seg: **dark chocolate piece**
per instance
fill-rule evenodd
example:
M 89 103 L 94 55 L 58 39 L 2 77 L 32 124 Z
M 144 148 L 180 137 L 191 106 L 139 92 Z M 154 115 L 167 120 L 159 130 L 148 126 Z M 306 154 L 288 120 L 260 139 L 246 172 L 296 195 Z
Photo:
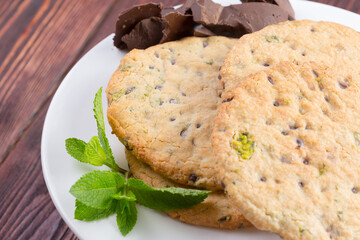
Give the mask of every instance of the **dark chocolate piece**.
M 260 2 L 273 4 L 277 5 L 281 8 L 286 12 L 288 13 L 288 20 L 294 20 L 295 18 L 295 14 L 293 9 L 289 1 L 290 0 L 240 0 L 244 3 L 249 2 Z
M 266 3 L 260 3 L 251 2 L 247 3 L 244 3 L 240 5 L 231 5 L 230 7 L 242 18 L 251 26 L 250 32 L 254 32 L 260 30 L 265 27 L 269 25 L 276 24 L 280 22 L 287 21 L 288 19 L 288 14 L 284 10 L 277 6 L 272 4 Z
M 199 0 L 187 0 L 181 7 L 176 10 L 177 11 L 182 14 L 187 14 L 191 15 L 192 13 L 191 8 L 194 3 L 198 1 Z
M 126 44 L 122 40 L 123 36 L 130 33 L 133 28 L 141 21 L 148 18 L 155 17 L 161 17 L 162 4 L 148 3 L 149 4 L 138 5 L 126 10 L 119 15 L 116 25 L 114 41 L 114 45 L 119 48 L 123 49 L 127 48 Z
M 194 31 L 194 36 L 201 37 L 215 36 L 217 35 L 208 29 L 204 27 L 199 27 L 201 28 L 196 28 Z
M 145 19 L 136 24 L 129 34 L 124 35 L 121 40 L 127 47 L 130 50 L 135 48 L 140 49 L 144 49 L 154 45 L 158 44 L 163 36 L 162 31 L 161 33 L 162 27 L 162 23 L 161 18 L 157 17 L 150 17 L 152 18 Z
M 194 22 L 201 24 L 208 29 L 217 35 L 232 37 L 241 37 L 242 35 L 251 31 L 251 27 L 243 18 L 239 17 L 233 9 L 229 7 L 224 7 L 219 4 L 215 3 L 210 0 L 198 0 L 193 4 L 191 8 L 193 16 Z
M 186 36 L 190 36 L 193 35 L 193 34 L 195 23 L 194 23 L 191 15 L 186 15 L 175 11 L 163 15 L 162 22 L 163 22 L 162 29 L 163 36 L 161 40 L 160 39 L 160 43 L 162 43 L 179 39 Z

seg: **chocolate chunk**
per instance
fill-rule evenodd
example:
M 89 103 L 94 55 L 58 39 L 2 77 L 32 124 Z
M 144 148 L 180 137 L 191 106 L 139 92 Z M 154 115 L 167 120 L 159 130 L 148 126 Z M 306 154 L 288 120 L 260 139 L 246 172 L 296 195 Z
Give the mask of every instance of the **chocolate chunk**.
M 149 3 L 147 4 L 137 5 L 131 8 L 126 10 L 119 15 L 116 25 L 114 41 L 115 46 L 121 49 L 125 49 L 127 46 L 122 40 L 123 36 L 130 33 L 133 28 L 141 21 L 148 18 L 155 17 L 161 17 L 162 4 Z
M 129 50 L 136 48 L 139 49 L 144 49 L 157 44 L 159 43 L 163 36 L 162 31 L 161 33 L 162 26 L 162 22 L 160 18 L 156 17 L 150 17 L 152 18 L 145 19 L 141 21 L 133 28 L 129 34 L 124 35 L 121 39 L 126 45 Z
M 166 14 L 162 16 L 162 23 L 163 21 L 162 30 L 163 36 L 161 40 L 160 39 L 160 43 L 162 43 L 179 39 L 186 36 L 190 36 L 193 35 L 193 34 L 195 23 L 194 23 L 191 15 L 187 15 L 174 11 Z
M 286 12 L 288 13 L 288 19 L 290 20 L 294 20 L 295 18 L 295 14 L 293 9 L 289 1 L 290 0 L 240 0 L 244 3 L 251 2 L 260 2 L 265 3 L 274 4 L 278 6 Z
M 272 4 L 266 3 L 244 3 L 240 5 L 235 5 L 229 6 L 237 12 L 235 13 L 246 21 L 250 26 L 250 32 L 254 32 L 260 30 L 265 27 L 269 25 L 276 24 L 280 22 L 287 21 L 288 19 L 288 14 L 284 10 L 277 6 Z
M 198 180 L 198 176 L 197 175 L 192 173 L 192 174 L 189 175 L 189 180 L 193 182 L 196 182 Z
M 231 37 L 239 37 L 246 33 L 250 32 L 251 28 L 249 24 L 242 18 L 238 16 L 234 9 L 230 7 L 224 7 L 219 4 L 215 3 L 210 0 L 197 0 L 191 7 L 193 18 L 195 22 L 201 24 L 212 32 L 218 35 L 226 36 Z
M 204 27 L 199 27 L 201 28 L 196 28 L 194 31 L 194 36 L 201 37 L 215 36 L 217 35 L 208 29 Z
M 191 8 L 194 3 L 198 1 L 196 0 L 187 0 L 181 7 L 177 9 L 178 12 L 182 14 L 189 14 L 191 15 L 192 13 Z

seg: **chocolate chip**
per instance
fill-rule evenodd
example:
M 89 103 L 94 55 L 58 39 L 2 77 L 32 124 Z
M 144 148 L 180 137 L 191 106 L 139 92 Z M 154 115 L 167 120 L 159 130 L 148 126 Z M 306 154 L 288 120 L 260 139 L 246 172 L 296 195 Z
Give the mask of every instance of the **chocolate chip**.
M 319 77 L 318 73 L 314 70 L 312 70 L 312 71 L 316 78 Z
M 221 186 L 224 191 L 225 189 L 225 185 L 222 181 L 221 183 Z
M 158 90 L 162 90 L 163 86 L 162 85 L 158 85 L 154 87 L 156 88 L 154 89 Z
M 349 86 L 345 84 L 346 83 L 338 82 L 340 88 L 343 89 L 345 89 Z
M 267 63 L 264 63 L 263 66 L 267 67 L 271 66 Z
M 225 89 L 225 83 L 224 81 L 222 85 L 223 89 Z
M 308 159 L 304 159 L 303 162 L 303 164 L 308 165 L 309 164 L 309 160 Z
M 328 102 L 330 101 L 328 97 L 324 97 L 325 101 Z
M 179 102 L 175 99 L 171 99 L 170 98 L 169 103 L 174 104 L 179 104 Z
M 203 47 L 206 48 L 208 46 L 208 42 L 206 41 L 203 42 Z
M 266 182 L 267 179 L 265 177 L 261 177 L 260 179 L 261 180 L 259 181 Z
M 298 185 L 302 188 L 306 185 L 302 182 L 299 182 Z
M 315 32 L 315 29 L 313 28 L 311 28 L 311 32 Z
M 353 189 L 352 187 L 352 191 L 355 195 L 356 194 L 358 193 L 358 189 L 354 187 Z
M 153 70 L 154 68 L 154 66 L 149 66 L 149 69 Z
M 266 125 L 271 125 L 272 124 L 271 120 L 266 120 L 265 124 L 266 122 Z
M 159 103 L 160 106 L 163 105 L 164 101 L 160 100 Z
M 186 94 L 184 93 L 182 93 L 182 96 L 186 96 Z
M 306 56 L 306 53 L 304 52 L 303 51 L 302 56 Z
M 134 86 L 127 88 L 126 92 L 125 90 L 125 95 L 127 95 L 133 91 L 136 87 Z
M 198 176 L 196 174 L 192 173 L 189 175 L 189 180 L 195 183 L 198 179 Z
M 155 51 L 154 56 L 157 58 L 159 58 L 159 54 L 156 52 Z
M 280 105 L 278 101 L 274 101 L 273 104 L 276 108 L 277 107 Z
M 222 103 L 229 102 L 233 100 L 233 97 L 230 98 L 226 99 L 225 98 L 222 102 Z
M 175 121 L 177 119 L 173 118 L 170 118 L 170 121 Z
M 175 59 L 171 59 L 171 65 L 175 65 L 176 61 Z
M 302 147 L 303 143 L 304 142 L 300 139 L 297 139 L 296 142 L 297 145 L 296 148 L 299 149 Z
M 285 136 L 289 135 L 288 134 L 288 132 L 284 131 L 282 131 L 281 134 Z
M 291 130 L 295 130 L 298 129 L 298 126 L 295 124 L 291 125 L 289 125 L 289 127 Z
M 218 75 L 218 79 L 221 80 L 222 79 L 221 75 Z
M 270 83 L 273 84 L 274 84 L 274 83 L 273 79 L 269 76 L 267 78 Z
M 231 216 L 225 216 L 223 217 L 219 219 L 218 218 L 218 222 L 220 222 L 229 221 L 231 218 Z
M 219 68 L 219 72 L 221 70 L 222 66 L 220 66 Z
M 185 137 L 185 133 L 187 129 L 183 129 L 180 133 L 181 138 L 182 137 Z
M 201 126 L 200 122 L 199 124 L 198 122 L 196 125 L 196 128 L 200 128 Z

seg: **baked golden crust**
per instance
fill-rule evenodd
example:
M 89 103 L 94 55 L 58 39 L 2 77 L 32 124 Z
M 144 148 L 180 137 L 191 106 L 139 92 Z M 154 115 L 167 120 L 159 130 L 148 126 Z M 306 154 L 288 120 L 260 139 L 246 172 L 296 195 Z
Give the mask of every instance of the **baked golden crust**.
M 217 178 L 216 172 L 213 166 L 213 157 L 210 141 L 214 118 L 216 114 L 217 107 L 221 102 L 220 96 L 221 90 L 219 83 L 219 69 L 223 62 L 226 54 L 237 40 L 221 37 L 199 38 L 191 37 L 179 41 L 171 42 L 151 47 L 145 50 L 133 50 L 123 58 L 119 67 L 113 75 L 107 87 L 108 109 L 107 113 L 109 122 L 115 134 L 135 156 L 148 164 L 158 173 L 176 182 L 201 188 L 216 190 L 221 189 L 221 185 Z
M 191 208 L 166 212 L 169 216 L 182 222 L 194 225 L 209 227 L 224 229 L 237 229 L 243 227 L 248 227 L 252 225 L 240 214 L 238 209 L 228 201 L 224 193 L 222 192 L 213 192 L 201 203 Z M 135 156 L 128 151 L 125 151 L 126 155 L 132 175 L 136 178 L 142 180 L 151 186 L 159 188 L 168 187 L 186 187 L 167 179 L 155 172 L 147 165 L 141 161 L 137 160 Z
M 360 120 L 360 72 L 350 71 L 346 68 L 333 70 L 321 64 L 309 63 L 297 65 L 290 62 L 283 62 L 279 64 L 245 78 L 233 90 L 228 93 L 229 101 L 223 103 L 219 108 L 217 116 L 214 121 L 214 131 L 212 137 L 212 143 L 223 181 L 226 186 L 225 190 L 228 196 L 244 215 L 256 228 L 278 233 L 286 239 L 360 239 Z

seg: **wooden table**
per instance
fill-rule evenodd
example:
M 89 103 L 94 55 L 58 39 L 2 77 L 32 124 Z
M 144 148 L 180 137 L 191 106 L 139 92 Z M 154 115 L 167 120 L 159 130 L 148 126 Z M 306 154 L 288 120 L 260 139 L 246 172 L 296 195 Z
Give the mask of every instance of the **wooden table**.
M 0 6 L 0 147 L 0 239 L 77 239 L 61 218 L 50 199 L 42 174 L 40 154 L 41 133 L 46 112 L 54 93 L 65 76 L 72 67 L 81 57 L 85 53 L 101 40 L 113 32 L 114 26 L 118 13 L 134 4 L 148 2 L 148 0 L 94 0 L 90 1 L 58 0 L 2 0 Z M 360 13 L 360 0 L 315 0 L 317 1 Z M 184 0 L 163 0 L 165 5 L 180 4 Z

